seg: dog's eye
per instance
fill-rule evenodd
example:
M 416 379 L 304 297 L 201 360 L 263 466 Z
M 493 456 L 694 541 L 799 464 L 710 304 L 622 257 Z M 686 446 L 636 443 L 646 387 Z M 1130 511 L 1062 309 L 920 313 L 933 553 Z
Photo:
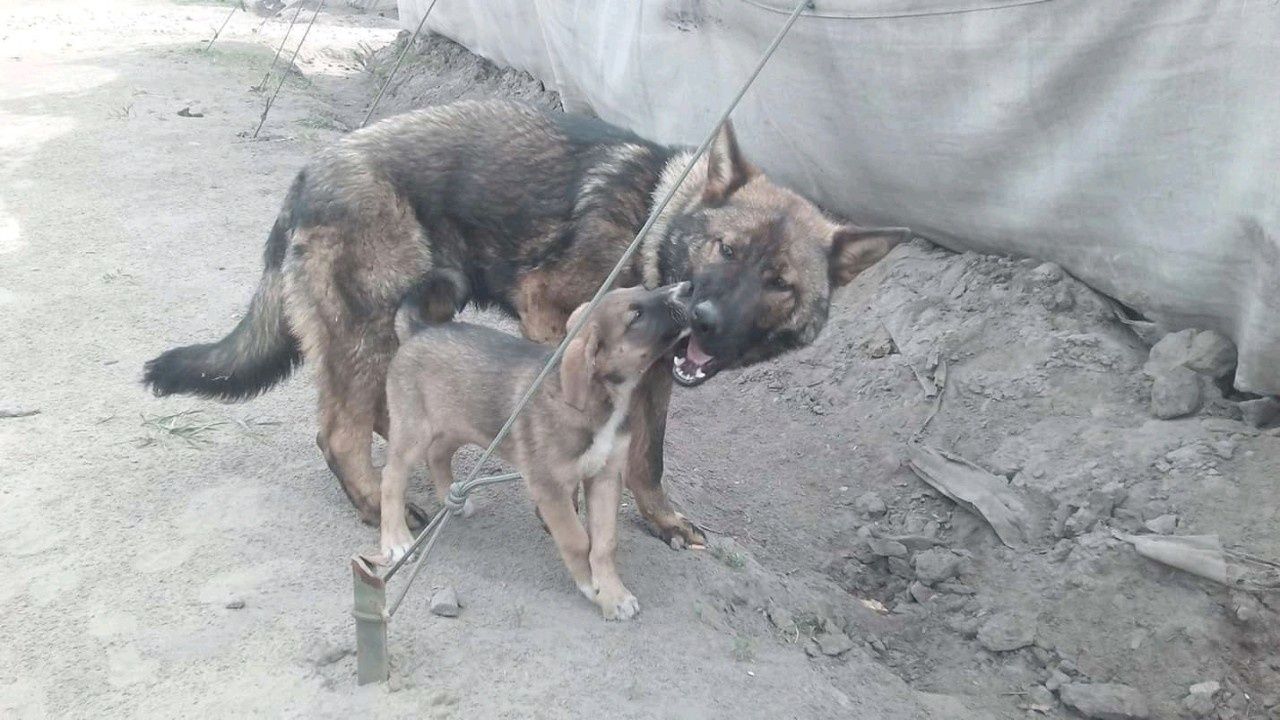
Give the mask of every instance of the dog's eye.
M 720 255 L 726 259 L 732 259 L 734 256 L 734 251 L 733 247 L 722 240 L 718 240 Z
M 634 325 L 637 321 L 643 317 L 643 308 L 640 306 L 632 306 L 628 322 L 628 327 Z
M 766 284 L 770 290 L 781 292 L 789 292 L 793 286 L 782 277 L 776 275 L 769 278 Z

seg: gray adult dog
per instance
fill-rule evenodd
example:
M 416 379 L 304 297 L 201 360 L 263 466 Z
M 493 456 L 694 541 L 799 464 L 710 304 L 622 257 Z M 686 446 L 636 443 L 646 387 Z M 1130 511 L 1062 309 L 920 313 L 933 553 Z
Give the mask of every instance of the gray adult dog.
M 393 317 L 403 298 L 410 295 L 436 319 L 447 319 L 464 303 L 494 306 L 518 318 L 525 336 L 537 342 L 557 342 L 572 311 L 591 296 L 688 161 L 692 152 L 660 146 L 596 119 L 541 111 L 509 102 L 463 102 L 395 116 L 347 136 L 311 161 L 295 179 L 266 244 L 264 274 L 245 317 L 229 335 L 216 343 L 174 348 L 147 363 L 145 380 L 157 394 L 188 393 L 225 399 L 248 399 L 285 378 L 304 357 L 319 364 L 320 448 L 363 520 L 376 525 L 380 507 L 379 476 L 371 461 L 372 434 L 388 432 L 384 385 L 387 368 L 397 346 Z M 834 221 L 809 201 L 773 182 L 743 158 L 728 123 L 665 210 L 617 284 L 656 287 L 691 280 L 693 334 L 678 347 L 672 367 L 651 370 L 633 394 L 632 426 L 625 480 L 642 514 L 673 547 L 706 542 L 698 528 L 673 507 L 661 485 L 663 436 L 672 380 L 696 386 L 725 368 L 754 364 L 811 342 L 825 324 L 831 295 L 908 235 L 902 228 L 868 229 Z

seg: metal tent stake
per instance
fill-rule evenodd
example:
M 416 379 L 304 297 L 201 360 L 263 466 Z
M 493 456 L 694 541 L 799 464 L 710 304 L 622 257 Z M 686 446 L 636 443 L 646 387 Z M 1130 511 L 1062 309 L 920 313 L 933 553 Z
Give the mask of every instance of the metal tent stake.
M 358 554 L 352 556 L 351 561 L 354 589 L 354 602 L 352 614 L 356 620 L 357 640 L 356 647 L 358 684 L 363 685 L 376 682 L 386 682 L 389 678 L 389 659 L 387 641 L 386 583 L 368 560 Z

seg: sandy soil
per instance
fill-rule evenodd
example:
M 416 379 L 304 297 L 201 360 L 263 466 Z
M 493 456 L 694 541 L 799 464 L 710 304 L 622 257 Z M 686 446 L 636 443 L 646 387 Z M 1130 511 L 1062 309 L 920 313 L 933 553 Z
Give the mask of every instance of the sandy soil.
M 289 181 L 308 154 L 357 122 L 394 49 L 395 21 L 341 6 L 321 15 L 258 140 L 249 139 L 264 106 L 259 84 L 286 24 L 237 13 L 210 52 L 200 50 L 228 11 L 222 3 L 120 2 L 0 3 L 0 412 L 0 452 L 0 717 L 349 716 L 397 717 L 954 718 L 1071 717 L 1055 695 L 1060 683 L 1124 683 L 1143 695 L 1151 717 L 1273 717 L 1278 700 L 1274 598 L 1231 590 L 1155 565 L 1112 536 L 1176 513 L 1175 534 L 1214 533 L 1257 556 L 1280 558 L 1274 480 L 1280 467 L 1280 436 L 1241 424 L 1235 400 L 1215 395 L 1198 416 L 1165 422 L 1149 417 L 1146 349 L 1090 290 L 1033 262 L 946 253 L 921 242 L 902 248 L 839 297 L 829 327 L 813 348 L 676 395 L 670 427 L 668 486 L 685 508 L 713 531 L 711 551 L 673 552 L 649 535 L 626 506 L 619 566 L 644 609 L 635 622 L 609 625 L 575 592 L 519 487 L 483 491 L 477 516 L 455 524 L 390 629 L 394 676 L 388 686 L 355 686 L 348 556 L 375 545 L 375 531 L 360 525 L 314 446 L 313 390 L 308 373 L 243 406 L 149 397 L 137 383 L 142 362 L 174 344 L 215 339 L 233 325 L 258 279 L 261 245 Z M 986 525 L 927 487 L 905 465 L 907 443 L 935 408 L 924 387 L 941 384 L 944 400 L 921 439 L 996 472 L 1027 504 L 1036 529 L 1027 549 L 1005 549 Z M 500 94 L 558 107 L 535 79 L 493 67 L 435 38 L 418 47 L 384 112 L 470 96 Z M 456 587 L 464 609 L 456 620 L 428 613 L 432 585 Z M 1190 685 L 1220 682 L 1207 703 L 1184 705 Z M 958 576 L 923 582 L 940 557 Z

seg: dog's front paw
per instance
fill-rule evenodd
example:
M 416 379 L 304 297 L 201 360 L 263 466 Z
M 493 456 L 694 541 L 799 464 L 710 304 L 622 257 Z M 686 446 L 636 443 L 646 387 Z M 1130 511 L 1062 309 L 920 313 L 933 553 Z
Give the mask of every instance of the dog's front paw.
M 393 527 L 384 530 L 380 539 L 381 554 L 379 558 L 381 564 L 390 565 L 400 560 L 406 553 L 415 539 L 405 523 L 399 523 L 400 527 Z
M 601 609 L 603 617 L 609 621 L 630 620 L 638 614 L 640 609 L 638 599 L 624 588 L 620 591 L 615 593 L 600 592 L 595 599 Z
M 678 550 L 693 547 L 706 547 L 707 541 L 704 532 L 680 513 L 674 513 L 670 520 L 657 526 L 656 531 L 658 536 L 673 549 Z

